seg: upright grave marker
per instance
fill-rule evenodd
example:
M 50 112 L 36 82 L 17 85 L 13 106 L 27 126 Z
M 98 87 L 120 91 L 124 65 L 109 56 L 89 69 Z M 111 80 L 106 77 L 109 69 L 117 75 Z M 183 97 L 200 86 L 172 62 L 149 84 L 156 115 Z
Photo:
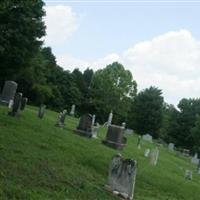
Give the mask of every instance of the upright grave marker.
M 1 101 L 2 103 L 6 103 L 8 105 L 10 101 L 10 100 L 14 100 L 15 94 L 16 94 L 17 86 L 18 86 L 16 82 L 12 81 L 6 81 L 4 85 L 4 87 L 2 91 L 1 97 Z
M 150 155 L 150 164 L 156 166 L 158 161 L 159 153 L 159 149 L 157 148 L 153 149 L 155 150 L 151 150 L 149 157 Z
M 193 175 L 192 170 L 186 170 L 185 173 L 185 179 L 190 180 L 192 180 Z
M 110 126 L 112 123 L 113 115 L 112 111 L 111 111 L 108 118 L 107 126 Z
M 146 134 L 142 136 L 142 139 L 145 141 L 152 142 L 152 136 L 150 134 Z
M 168 148 L 169 151 L 174 151 L 174 144 L 173 143 L 169 143 Z
M 67 113 L 67 110 L 63 110 L 63 111 L 59 113 L 57 121 L 55 125 L 56 126 L 62 128 L 63 128 L 65 124 L 64 124 Z
M 12 105 L 12 110 L 8 113 L 10 116 L 19 117 L 21 108 L 22 97 L 22 93 L 16 93 L 14 100 L 13 107 Z
M 46 105 L 42 104 L 41 104 L 38 111 L 38 117 L 41 119 L 43 119 L 45 113 L 46 107 Z
M 28 98 L 24 97 L 25 98 L 22 98 L 21 106 L 21 110 L 22 112 L 25 108 L 27 104 L 28 100 Z
M 70 115 L 73 116 L 75 115 L 75 107 L 76 107 L 74 103 L 71 107 Z
M 191 159 L 191 163 L 198 165 L 199 162 L 198 155 L 196 152 L 195 154 Z
M 120 154 L 113 156 L 112 161 L 109 170 L 108 181 L 107 179 L 106 189 L 112 192 L 113 194 L 121 196 L 126 199 L 132 200 L 134 196 L 134 192 L 136 176 L 137 168 L 137 163 L 135 160 L 127 159 L 123 159 L 121 155 Z
M 104 144 L 112 148 L 121 150 L 126 144 L 127 140 L 124 136 L 124 131 L 125 131 L 124 127 L 121 126 L 111 125 L 108 128 L 106 138 L 101 142 Z

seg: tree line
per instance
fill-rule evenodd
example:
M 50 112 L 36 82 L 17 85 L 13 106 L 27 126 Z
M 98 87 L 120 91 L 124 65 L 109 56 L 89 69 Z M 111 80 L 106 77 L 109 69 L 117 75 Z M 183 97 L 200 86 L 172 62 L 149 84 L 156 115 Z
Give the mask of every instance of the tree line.
M 113 123 L 118 124 L 126 122 L 128 127 L 133 129 L 137 133 L 142 135 L 147 133 L 151 134 L 154 138 L 160 138 L 166 141 L 175 143 L 177 147 L 190 149 L 194 152 L 200 152 L 200 99 L 182 99 L 178 104 L 177 108 L 164 102 L 161 89 L 152 86 L 139 92 L 137 90 L 137 84 L 131 72 L 125 69 L 123 65 L 117 62 L 112 63 L 104 68 L 94 71 L 90 65 L 85 71 L 81 72 L 78 67 L 72 71 L 66 70 L 58 65 L 50 47 L 45 47 L 42 40 L 45 35 L 45 25 L 43 19 L 45 13 L 43 8 L 45 3 L 41 0 L 29 1 L 21 0 L 17 1 L 7 0 L 3 0 L 0 3 L 0 56 L 1 63 L 0 76 L 0 87 L 2 88 L 5 80 L 15 80 L 18 84 L 18 90 L 28 97 L 30 104 L 35 105 L 45 104 L 51 109 L 58 111 L 65 109 L 70 110 L 71 105 L 75 104 L 78 117 L 87 112 L 97 115 L 97 120 L 101 123 L 105 123 L 111 110 L 114 114 Z

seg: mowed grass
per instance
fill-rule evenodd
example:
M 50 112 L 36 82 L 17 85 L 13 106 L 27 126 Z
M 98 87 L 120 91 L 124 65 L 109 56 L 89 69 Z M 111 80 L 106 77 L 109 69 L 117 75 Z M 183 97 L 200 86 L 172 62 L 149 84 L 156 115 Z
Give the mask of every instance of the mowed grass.
M 106 129 L 102 127 L 98 139 L 90 139 L 76 135 L 73 131 L 78 123 L 78 119 L 70 117 L 66 118 L 66 126 L 63 130 L 54 126 L 57 119 L 57 113 L 47 110 L 44 119 L 40 120 L 37 116 L 37 108 L 28 106 L 19 119 L 11 117 L 7 115 L 8 109 L 0 105 L 0 200 L 16 199 L 23 200 L 107 200 L 119 199 L 104 189 L 108 174 L 108 170 L 112 156 L 119 152 L 101 144 L 101 140 L 105 137 Z M 136 148 L 137 136 L 127 136 L 128 140 L 128 144 L 120 153 L 126 158 L 136 159 L 138 163 L 138 167 L 135 191 L 135 200 L 200 200 L 200 176 L 194 172 L 192 182 L 184 178 L 185 169 L 193 169 L 195 172 L 195 166 L 190 164 L 190 159 L 176 156 L 175 153 L 170 153 L 164 147 L 160 148 L 160 154 L 157 166 L 151 166 L 148 159 L 144 157 L 144 150 L 147 148 L 155 148 L 154 144 L 143 143 L 141 151 Z

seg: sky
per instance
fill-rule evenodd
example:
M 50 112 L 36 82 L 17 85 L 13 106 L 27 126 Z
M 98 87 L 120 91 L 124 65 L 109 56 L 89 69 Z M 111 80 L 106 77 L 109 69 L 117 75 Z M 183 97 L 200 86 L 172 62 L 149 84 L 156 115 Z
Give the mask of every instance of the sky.
M 56 57 L 57 63 L 65 69 L 71 71 L 75 68 L 79 68 L 82 71 L 88 67 L 97 70 L 104 67 L 108 64 L 117 61 L 123 64 L 126 69 L 131 71 L 133 75 L 133 79 L 137 82 L 139 91 L 152 86 L 162 89 L 164 98 L 167 103 L 177 105 L 182 98 L 196 98 L 200 97 L 200 32 L 199 24 L 200 14 L 200 1 L 163 1 L 119 1 L 87 1 L 83 0 L 75 1 L 57 1 L 45 0 L 46 6 L 45 5 L 46 16 L 44 20 L 47 27 L 47 34 L 44 39 L 46 46 L 50 46 L 53 52 Z

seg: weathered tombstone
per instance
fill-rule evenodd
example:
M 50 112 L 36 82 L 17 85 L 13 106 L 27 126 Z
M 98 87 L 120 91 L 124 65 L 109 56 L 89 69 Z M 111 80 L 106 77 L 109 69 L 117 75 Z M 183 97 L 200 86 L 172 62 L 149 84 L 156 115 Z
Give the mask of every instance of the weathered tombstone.
M 14 103 L 14 100 L 10 100 L 8 106 L 9 110 L 10 108 L 11 110 Z
M 101 142 L 104 144 L 112 148 L 121 150 L 126 144 L 127 140 L 124 136 L 124 131 L 125 131 L 124 127 L 114 125 L 110 125 L 108 128 L 106 138 Z
M 110 126 L 112 123 L 113 114 L 112 111 L 111 111 L 108 118 L 107 126 Z
M 199 162 L 197 166 L 197 173 L 200 174 L 200 160 L 199 158 Z
M 159 152 L 158 148 L 155 149 L 150 151 L 150 156 L 149 154 L 150 158 L 150 164 L 156 166 L 158 161 L 159 153 Z
M 13 107 L 12 105 L 12 110 L 8 113 L 10 116 L 19 117 L 21 108 L 22 97 L 22 93 L 16 93 L 14 100 Z
M 125 134 L 132 135 L 134 133 L 132 129 L 125 129 Z
M 174 151 L 174 144 L 173 143 L 169 143 L 168 148 L 169 151 Z
M 75 107 L 77 107 L 73 104 L 71 108 L 70 115 L 73 116 L 74 116 L 75 112 Z
M 144 155 L 145 157 L 149 157 L 150 153 L 150 149 L 145 149 Z
M 132 200 L 134 196 L 134 192 L 136 176 L 137 168 L 137 163 L 135 160 L 127 159 L 123 159 L 121 155 L 120 154 L 113 156 L 112 161 L 109 170 L 108 181 L 107 179 L 106 189 L 110 191 L 114 194 L 122 197 L 126 199 Z
M 121 126 L 125 128 L 126 128 L 126 123 L 124 121 Z
M 95 123 L 92 127 L 92 138 L 97 138 L 97 136 L 100 126 L 98 123 Z
M 142 139 L 145 141 L 152 142 L 152 136 L 148 134 L 144 134 L 146 135 L 143 135 Z
M 81 116 L 78 127 L 77 126 L 76 133 L 77 133 L 84 136 L 91 137 L 92 137 L 93 133 L 92 132 L 92 115 L 90 114 L 86 114 L 82 116 Z
M 185 179 L 190 180 L 192 180 L 193 174 L 191 170 L 186 170 L 185 173 Z
M 42 104 L 41 104 L 38 111 L 38 116 L 41 120 L 44 116 L 44 114 L 46 109 L 46 105 Z
M 92 126 L 94 126 L 96 117 L 96 115 L 92 115 Z
M 190 156 L 190 150 L 188 149 L 183 149 L 182 155 L 188 157 Z
M 21 110 L 22 112 L 25 108 L 28 101 L 28 98 L 24 97 L 25 98 L 22 98 L 21 106 Z
M 64 127 L 64 124 L 67 113 L 67 110 L 63 110 L 63 111 L 59 113 L 57 121 L 55 125 L 56 126 L 62 128 Z
M 193 158 L 192 156 L 191 163 L 198 165 L 199 162 L 198 155 L 196 152 Z
M 14 98 L 16 93 L 17 87 L 17 83 L 13 81 L 6 81 L 4 85 L 4 87 L 2 91 L 1 97 L 1 101 L 2 103 L 6 103 L 8 105 L 10 100 L 14 100 Z
M 141 149 L 141 145 L 142 137 L 140 135 L 138 136 L 137 147 L 139 149 Z

